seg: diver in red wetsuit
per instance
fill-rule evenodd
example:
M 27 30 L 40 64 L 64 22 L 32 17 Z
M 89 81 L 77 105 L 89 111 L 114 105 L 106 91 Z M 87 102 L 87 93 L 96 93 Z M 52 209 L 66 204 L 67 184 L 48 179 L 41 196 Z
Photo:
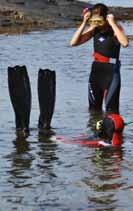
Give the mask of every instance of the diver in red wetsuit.
M 103 142 L 107 143 L 106 142 L 115 147 L 120 146 L 122 145 L 123 141 L 123 136 L 122 134 L 124 127 L 125 124 L 123 118 L 118 114 L 109 114 L 104 118 L 103 119 L 103 120 L 97 122 L 96 125 L 96 129 L 98 132 L 99 137 L 101 137 L 101 139 L 106 140 Z
M 89 40 L 93 37 L 94 41 L 94 54 L 93 52 L 94 61 L 93 61 L 90 75 L 89 80 L 89 85 L 88 89 L 89 93 L 89 110 L 102 111 L 102 106 L 103 100 L 105 97 L 105 107 L 107 112 L 115 113 L 119 113 L 119 99 L 121 83 L 120 74 L 120 62 L 119 58 L 120 52 L 120 46 L 128 47 L 128 40 L 124 32 L 122 27 L 115 21 L 114 15 L 108 13 L 108 7 L 105 5 L 100 3 L 93 6 L 92 10 L 86 9 L 84 10 L 83 19 L 82 23 L 73 36 L 71 42 L 70 41 L 71 46 L 75 46 L 83 44 Z M 89 22 L 89 27 L 88 25 Z
M 65 143 L 66 144 L 77 144 L 83 146 L 98 148 L 103 147 L 114 147 L 116 148 L 121 147 L 121 146 L 123 142 L 123 136 L 122 134 L 124 127 L 125 124 L 123 118 L 118 114 L 110 114 L 108 115 L 96 124 L 96 129 L 98 133 L 98 137 L 95 137 L 91 138 L 86 134 L 75 137 L 74 138 L 70 138 L 62 136 L 55 136 L 55 135 L 51 137 L 51 140 L 53 140 Z

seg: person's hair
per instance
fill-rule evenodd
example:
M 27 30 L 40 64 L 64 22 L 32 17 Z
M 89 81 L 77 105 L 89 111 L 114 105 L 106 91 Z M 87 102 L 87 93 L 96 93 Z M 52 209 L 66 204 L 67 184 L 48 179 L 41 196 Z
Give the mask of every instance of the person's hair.
M 108 12 L 108 8 L 105 4 L 99 3 L 98 3 L 94 5 L 92 9 L 92 15 L 98 15 L 104 17 L 105 20 Z

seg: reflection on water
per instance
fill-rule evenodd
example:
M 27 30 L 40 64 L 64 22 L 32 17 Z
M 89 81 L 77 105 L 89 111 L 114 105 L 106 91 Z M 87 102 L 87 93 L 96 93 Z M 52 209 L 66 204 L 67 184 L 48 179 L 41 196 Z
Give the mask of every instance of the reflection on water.
M 113 210 L 118 207 L 117 206 L 117 200 L 115 197 L 116 192 L 125 185 L 124 178 L 122 181 L 121 178 L 121 167 L 122 155 L 123 153 L 121 149 L 117 150 L 103 150 L 99 149 L 101 150 L 96 150 L 96 154 L 92 160 L 94 168 L 92 169 L 90 174 L 89 177 L 84 177 L 83 182 L 91 189 L 92 193 L 88 198 L 89 201 L 101 210 L 105 210 L 108 207 L 109 210 Z
M 0 96 L 0 111 L 1 115 L 0 122 L 0 164 L 1 168 L 0 175 L 0 194 L 1 206 L 0 210 L 18 210 L 35 211 L 48 210 L 52 211 L 57 210 L 67 210 L 71 211 L 78 210 L 122 210 L 122 206 L 125 210 L 132 210 L 133 194 L 132 177 L 133 167 L 132 138 L 133 131 L 132 126 L 126 127 L 124 131 L 124 143 L 122 149 L 113 150 L 109 150 L 102 149 L 98 150 L 80 146 L 54 142 L 50 140 L 48 134 L 38 134 L 37 127 L 39 111 L 37 91 L 37 77 L 39 68 L 48 68 L 56 71 L 57 77 L 57 95 L 55 111 L 52 123 L 53 130 L 57 135 L 76 136 L 87 131 L 89 135 L 93 134 L 95 122 L 101 118 L 101 114 L 95 115 L 88 113 L 88 90 L 87 92 L 89 72 L 92 60 L 92 42 L 76 48 L 69 47 L 69 41 L 75 29 L 66 29 L 64 30 L 58 30 L 28 33 L 28 34 L 8 36 L 0 35 L 0 53 L 1 57 L 0 76 L 1 95 Z M 20 138 L 16 138 L 15 131 L 14 114 L 9 97 L 7 83 L 7 67 L 17 65 L 21 65 L 26 64 L 31 82 L 32 96 L 32 108 L 30 124 L 31 130 L 31 135 L 26 139 Z M 131 40 L 129 48 L 125 49 L 122 48 L 121 54 L 122 66 L 121 72 L 122 76 L 122 80 L 121 101 L 120 110 L 126 121 L 130 121 L 133 112 L 132 85 L 133 77 L 131 73 L 133 65 L 132 54 L 133 44 Z M 125 27 L 128 34 L 133 36 L 132 28 L 132 24 L 125 23 Z
M 30 149 L 29 144 L 26 140 L 16 139 L 17 140 L 13 142 L 14 144 L 14 152 L 10 155 L 8 155 L 8 159 L 12 160 L 11 169 L 10 171 L 9 171 L 11 175 L 10 179 L 10 183 L 12 183 L 13 184 L 15 188 L 25 187 L 27 187 L 31 185 L 27 183 L 30 178 L 28 175 L 26 176 L 25 172 L 29 170 L 31 166 L 33 158 L 32 157 L 30 154 Z

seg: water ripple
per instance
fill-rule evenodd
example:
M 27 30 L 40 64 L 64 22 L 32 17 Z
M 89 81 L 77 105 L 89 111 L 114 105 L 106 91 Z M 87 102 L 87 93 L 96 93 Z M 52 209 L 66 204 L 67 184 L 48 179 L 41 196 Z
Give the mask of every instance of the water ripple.
M 0 184 L 1 188 L 0 192 L 1 206 L 1 210 L 15 210 L 38 211 L 48 210 L 52 211 L 67 210 L 72 211 L 77 210 L 103 210 L 122 210 L 122 206 L 127 210 L 131 210 L 133 198 L 132 193 L 133 188 L 132 184 L 133 160 L 132 145 L 133 131 L 132 126 L 125 128 L 123 149 L 117 150 L 99 150 L 73 145 L 52 141 L 47 137 L 38 135 L 37 127 L 39 111 L 37 91 L 37 78 L 39 68 L 49 68 L 56 71 L 57 75 L 57 95 L 55 111 L 52 123 L 54 130 L 57 135 L 76 136 L 85 132 L 88 124 L 88 135 L 93 134 L 93 129 L 91 118 L 88 113 L 88 94 L 87 85 L 92 59 L 92 42 L 76 48 L 70 48 L 69 42 L 75 29 L 66 29 L 62 30 L 58 30 L 30 33 L 17 36 L 8 36 L 0 35 L 0 53 L 1 57 L 0 78 L 1 91 L 0 102 L 1 103 L 0 110 L 1 115 L 0 124 L 0 164 L 1 168 L 0 175 Z M 15 133 L 14 113 L 10 102 L 7 83 L 7 66 L 25 64 L 27 67 L 31 83 L 33 103 L 32 101 L 31 124 L 31 135 L 26 139 L 17 139 Z M 133 77 L 131 73 L 133 65 L 132 55 L 133 43 L 131 40 L 128 49 L 122 49 L 121 53 L 122 67 L 121 71 L 122 77 L 121 106 L 121 114 L 125 117 L 125 121 L 130 121 L 133 111 L 132 85 Z M 125 23 L 125 27 L 129 36 L 133 35 L 131 28 L 132 23 Z

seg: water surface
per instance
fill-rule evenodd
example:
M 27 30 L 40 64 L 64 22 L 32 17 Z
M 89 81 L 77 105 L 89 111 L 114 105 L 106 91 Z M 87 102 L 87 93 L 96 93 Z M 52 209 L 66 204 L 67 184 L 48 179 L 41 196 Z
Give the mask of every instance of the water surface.
M 37 92 L 37 80 L 39 68 L 49 68 L 56 71 L 57 77 L 57 95 L 55 111 L 53 118 L 52 125 L 57 135 L 66 135 L 67 137 L 76 136 L 88 130 L 89 135 L 93 133 L 91 127 L 87 128 L 88 122 L 91 118 L 88 112 L 88 96 L 87 85 L 92 59 L 92 42 L 86 44 L 75 48 L 69 47 L 69 42 L 75 29 L 67 29 L 63 30 L 53 30 L 49 31 L 33 32 L 21 35 L 0 35 L 0 55 L 1 59 L 0 72 L 0 84 L 1 88 L 0 103 L 0 111 L 1 115 L 0 122 L 0 202 L 0 211 L 11 210 L 42 211 L 46 210 L 51 211 L 68 210 L 72 211 L 77 210 L 87 211 L 94 210 L 132 210 L 133 193 L 133 181 L 132 177 L 133 171 L 133 152 L 132 148 L 133 142 L 133 126 L 126 127 L 124 131 L 124 143 L 122 148 L 118 150 L 101 150 L 55 142 L 49 140 L 45 137 L 39 137 L 37 129 L 39 110 Z M 7 67 L 17 65 L 21 65 L 26 64 L 31 82 L 32 94 L 31 135 L 26 139 L 17 139 L 15 133 L 14 114 L 9 97 L 7 81 Z M 133 108 L 133 100 L 132 89 L 133 73 L 132 75 L 133 63 L 132 55 L 133 47 L 133 43 L 131 40 L 129 47 L 121 50 L 122 69 L 121 67 L 122 83 L 120 109 L 122 115 L 126 121 L 132 120 Z M 125 27 L 128 34 L 133 36 L 132 25 L 127 23 Z

